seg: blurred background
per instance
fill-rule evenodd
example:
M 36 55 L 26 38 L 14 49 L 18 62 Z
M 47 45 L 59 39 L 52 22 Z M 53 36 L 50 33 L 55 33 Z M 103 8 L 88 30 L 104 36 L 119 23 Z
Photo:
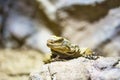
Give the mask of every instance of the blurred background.
M 107 57 L 107 56 L 111 56 L 116 57 L 120 56 L 120 0 L 0 0 L 0 80 L 28 80 L 29 73 L 32 71 L 39 70 L 42 64 L 43 65 L 43 61 L 50 57 L 47 55 L 51 52 L 50 51 L 46 44 L 47 39 L 52 35 L 55 35 L 64 37 L 68 39 L 73 43 L 77 44 L 81 47 L 88 47 L 92 49 L 99 55 Z

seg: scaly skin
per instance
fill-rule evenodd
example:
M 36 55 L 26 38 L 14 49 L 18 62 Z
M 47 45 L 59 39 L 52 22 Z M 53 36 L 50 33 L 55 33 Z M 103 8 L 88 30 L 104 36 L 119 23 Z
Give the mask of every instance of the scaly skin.
M 47 45 L 51 50 L 52 54 L 52 58 L 57 59 L 71 59 L 79 57 L 83 57 L 91 59 L 95 59 L 98 57 L 94 56 L 93 57 L 94 53 L 91 49 L 87 48 L 79 48 L 79 46 L 71 43 L 70 41 L 62 37 L 52 36 L 51 38 L 47 40 Z

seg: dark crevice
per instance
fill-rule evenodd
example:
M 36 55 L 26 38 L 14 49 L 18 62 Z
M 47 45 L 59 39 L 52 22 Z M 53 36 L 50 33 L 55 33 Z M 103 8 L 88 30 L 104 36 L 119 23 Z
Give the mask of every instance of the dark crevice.
M 36 14 L 40 16 L 38 16 L 41 20 L 42 18 L 42 24 L 43 22 L 46 26 L 44 27 L 46 27 L 52 31 L 55 35 L 60 36 L 62 32 L 63 28 L 57 21 L 58 20 L 54 21 L 50 20 L 47 16 L 44 11 L 44 9 L 40 9 L 38 6 L 37 10 L 38 8 L 37 12 L 38 11 L 37 13 L 39 14 Z M 39 4 L 38 3 L 38 5 L 39 5 Z
M 6 21 L 9 15 L 9 12 L 12 7 L 13 3 L 14 5 L 14 0 L 9 0 L 3 1 L 4 0 L 0 1 L 3 3 L 0 7 L 1 7 L 2 15 L 2 22 L 0 28 L 0 37 L 1 47 L 3 47 L 3 39 L 4 41 L 3 37 L 4 39 L 3 34 L 6 24 Z M 0 2 L 0 4 L 1 4 L 1 3 Z
M 48 65 L 48 69 L 51 79 L 52 80 L 57 80 L 53 78 L 55 78 L 56 71 L 55 73 L 51 73 L 50 67 Z
M 13 77 L 20 76 L 29 76 L 29 73 L 19 73 L 17 74 L 8 74 L 8 75 Z
M 120 25 L 115 29 L 114 33 L 115 32 L 112 36 L 101 43 L 97 46 L 96 47 L 94 50 L 96 52 L 98 53 L 96 54 L 103 56 L 107 56 L 104 54 L 107 54 L 103 52 L 104 47 L 110 43 L 111 43 L 113 39 L 114 39 L 120 35 Z
M 51 71 L 49 66 L 48 65 L 48 69 L 51 79 L 52 80 L 53 80 L 52 77 Z
M 120 60 L 117 61 L 117 62 L 113 64 L 113 68 L 114 67 L 119 64 Z
M 104 67 L 100 68 L 100 70 L 104 70 L 108 68 L 109 67 Z
M 111 39 L 108 39 L 104 41 L 97 46 L 96 47 L 94 50 L 97 54 L 97 55 L 106 56 L 104 55 L 105 53 L 103 51 L 103 47 L 110 43 L 111 41 Z
M 105 1 L 101 3 L 97 3 L 93 5 L 84 5 L 82 4 L 69 6 L 61 9 L 61 11 L 67 12 L 68 15 L 73 18 L 79 20 L 85 20 L 91 22 L 93 22 L 105 17 L 108 13 L 110 9 L 116 8 L 120 6 L 120 0 L 105 0 Z
M 78 28 L 77 31 L 82 31 L 86 30 L 86 26 L 85 26 Z
M 92 80 L 90 76 L 88 79 L 88 80 Z

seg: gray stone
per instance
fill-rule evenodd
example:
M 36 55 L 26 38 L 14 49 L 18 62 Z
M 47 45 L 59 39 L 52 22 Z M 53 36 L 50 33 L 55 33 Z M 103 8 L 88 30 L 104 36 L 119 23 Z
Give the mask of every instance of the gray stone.
M 96 60 L 91 60 L 84 58 L 81 57 L 79 58 L 68 61 L 58 61 L 50 63 L 45 65 L 39 70 L 38 70 L 37 74 L 39 74 L 43 80 L 90 80 L 88 79 L 95 80 L 119 80 L 120 78 L 120 68 L 116 68 L 115 66 L 119 64 L 119 62 L 120 58 L 116 57 L 117 58 L 107 57 L 108 58 L 101 57 Z M 32 72 L 30 76 L 31 80 L 38 80 L 33 78 L 32 79 L 31 75 L 34 75 L 37 73 L 33 74 Z
M 34 73 L 30 75 L 29 80 L 43 80 L 40 75 L 36 73 L 37 74 Z

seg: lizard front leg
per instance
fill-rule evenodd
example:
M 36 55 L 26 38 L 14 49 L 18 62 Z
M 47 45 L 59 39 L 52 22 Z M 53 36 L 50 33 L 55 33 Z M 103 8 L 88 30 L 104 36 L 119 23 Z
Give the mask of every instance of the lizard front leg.
M 80 48 L 80 52 L 81 50 L 80 54 L 84 57 L 90 59 L 94 59 L 94 60 L 98 58 L 98 56 L 95 56 L 95 52 L 94 52 L 89 48 Z

